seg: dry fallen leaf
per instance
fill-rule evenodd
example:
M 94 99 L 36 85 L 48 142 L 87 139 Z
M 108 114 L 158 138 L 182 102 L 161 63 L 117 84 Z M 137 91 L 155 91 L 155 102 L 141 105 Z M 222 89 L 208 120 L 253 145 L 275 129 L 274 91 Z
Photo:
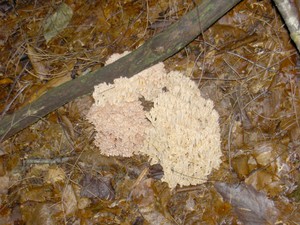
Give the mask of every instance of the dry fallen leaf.
M 7 175 L 3 176 L 1 176 L 0 179 L 0 194 L 7 194 L 9 188 L 10 182 L 9 176 Z
M 88 174 L 84 176 L 80 183 L 82 186 L 81 193 L 81 197 L 94 198 L 98 198 L 102 199 L 111 200 L 115 198 L 115 193 L 111 184 L 111 179 L 108 177 L 104 177 L 100 176 L 98 177 L 94 177 Z
M 42 61 L 42 57 L 39 54 L 34 48 L 29 45 L 27 45 L 27 53 L 34 70 L 36 76 L 40 78 L 42 80 L 46 79 L 46 75 L 47 76 L 49 72 L 45 64 L 46 63 Z
M 74 189 L 72 186 L 73 185 L 67 185 L 64 189 L 62 193 L 62 201 L 64 209 L 63 211 L 64 211 L 66 215 L 70 215 L 76 212 L 77 208 L 77 201 Z
M 58 8 L 51 16 L 47 18 L 43 26 L 44 33 L 44 37 L 45 37 L 47 43 L 54 37 L 56 36 L 63 30 L 67 27 L 73 15 L 73 11 L 71 7 L 64 3 L 62 3 Z
M 0 85 L 7 85 L 13 83 L 13 82 L 14 81 L 9 78 L 3 78 L 5 79 L 0 79 Z
M 55 216 L 60 210 L 59 211 L 59 206 L 57 203 L 56 205 L 52 203 L 37 203 L 35 204 L 31 202 L 27 202 L 27 203 L 21 206 L 21 211 L 23 216 L 23 220 L 26 221 L 26 224 L 38 225 L 39 224 L 53 225 L 57 224 L 57 220 L 56 220 Z
M 66 177 L 65 174 L 64 170 L 60 167 L 56 166 L 51 166 L 47 172 L 46 179 L 45 179 L 47 183 L 51 183 L 54 184 L 58 182 L 63 182 Z
M 275 224 L 278 217 L 278 211 L 274 204 L 272 200 L 268 199 L 264 193 L 256 191 L 253 187 L 243 184 L 230 184 L 218 182 L 215 185 L 217 190 L 222 196 L 226 201 L 230 202 L 238 216 L 240 221 L 246 225 L 254 225 L 271 224 Z

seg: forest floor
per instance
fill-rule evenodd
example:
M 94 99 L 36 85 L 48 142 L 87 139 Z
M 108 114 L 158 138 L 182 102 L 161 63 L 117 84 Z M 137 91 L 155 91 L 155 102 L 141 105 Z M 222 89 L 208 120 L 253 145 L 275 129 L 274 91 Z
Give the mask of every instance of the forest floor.
M 212 100 L 220 117 L 222 157 L 221 167 L 211 173 L 207 182 L 199 185 L 171 188 L 155 174 L 156 168 L 151 167 L 147 156 L 135 156 L 126 158 L 103 156 L 93 141 L 95 134 L 93 125 L 86 120 L 86 115 L 93 103 L 92 95 L 81 97 L 56 110 L 2 143 L 0 147 L 0 224 L 160 224 L 300 224 L 300 122 L 299 118 L 300 108 L 300 58 L 274 5 L 270 0 L 244 0 L 182 50 L 164 62 L 168 71 L 177 70 L 191 78 L 198 86 L 203 96 Z M 12 1 L 0 1 L 0 119 L 35 100 L 50 89 L 70 80 L 101 68 L 110 55 L 133 50 L 193 9 L 199 1 L 185 0 L 120 1 L 84 0 L 48 1 L 19 0 L 14 5 Z M 55 25 L 48 21 L 55 14 L 61 16 Z M 150 166 L 149 174 L 143 172 Z

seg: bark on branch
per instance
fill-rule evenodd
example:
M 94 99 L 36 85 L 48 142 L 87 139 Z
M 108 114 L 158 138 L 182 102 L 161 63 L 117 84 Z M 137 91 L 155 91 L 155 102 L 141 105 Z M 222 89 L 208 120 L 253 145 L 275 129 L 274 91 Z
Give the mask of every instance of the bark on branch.
M 234 6 L 241 0 L 203 0 L 198 6 L 177 22 L 169 27 L 164 31 L 151 39 L 130 54 L 122 58 L 117 61 L 94 72 L 80 77 L 74 80 L 70 81 L 50 90 L 35 101 L 14 113 L 14 114 L 5 116 L 0 122 L 0 142 L 10 137 L 66 103 L 80 96 L 91 93 L 95 85 L 104 82 L 112 83 L 113 80 L 121 76 L 126 77 L 130 77 L 147 68 L 155 64 L 168 58 L 176 53 L 192 41 Z
M 294 42 L 298 50 L 299 53 L 300 51 L 300 14 L 299 10 L 300 2 L 299 0 L 294 1 L 288 0 L 274 0 L 275 3 L 290 33 L 291 38 Z

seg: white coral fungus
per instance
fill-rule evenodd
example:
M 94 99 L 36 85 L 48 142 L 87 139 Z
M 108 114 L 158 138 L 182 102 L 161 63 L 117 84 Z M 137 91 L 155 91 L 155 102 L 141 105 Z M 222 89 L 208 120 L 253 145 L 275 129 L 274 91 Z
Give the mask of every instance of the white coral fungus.
M 93 123 L 97 131 L 95 139 L 95 144 L 101 149 L 103 154 L 112 156 L 116 156 L 120 155 L 124 157 L 130 157 L 136 151 L 142 148 L 144 140 L 144 136 L 143 133 L 149 125 L 149 121 L 145 120 L 145 115 L 142 107 L 138 101 L 133 102 L 121 103 L 117 105 L 108 105 L 96 107 L 95 106 L 90 109 L 89 116 L 89 121 Z
M 87 117 L 95 126 L 97 133 L 94 141 L 105 155 L 119 155 L 127 157 L 133 154 L 146 154 L 152 158 L 152 163 L 160 163 L 164 170 L 164 179 L 172 189 L 177 185 L 193 185 L 205 182 L 212 169 L 217 169 L 221 163 L 220 132 L 218 113 L 213 108 L 213 102 L 202 97 L 198 88 L 193 81 L 178 72 L 166 72 L 162 62 L 130 78 L 120 78 L 115 80 L 113 85 L 103 83 L 95 87 L 93 95 L 95 102 Z M 151 107 L 145 108 L 145 103 L 152 103 Z M 123 55 L 113 55 L 116 60 Z

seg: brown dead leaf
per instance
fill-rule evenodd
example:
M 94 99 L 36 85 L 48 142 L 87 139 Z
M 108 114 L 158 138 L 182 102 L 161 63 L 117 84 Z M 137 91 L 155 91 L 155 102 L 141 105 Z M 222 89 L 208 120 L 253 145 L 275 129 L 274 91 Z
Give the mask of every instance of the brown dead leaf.
M 7 85 L 13 83 L 13 81 L 9 78 L 3 78 L 5 79 L 0 79 L 0 85 Z
M 41 79 L 39 80 L 45 80 L 47 75 L 48 75 L 48 69 L 47 69 L 45 64 L 42 61 L 41 57 L 40 57 L 38 52 L 32 47 L 29 45 L 27 45 L 27 53 L 33 67 L 36 75 L 37 76 Z
M 45 38 L 47 43 L 53 38 L 55 37 L 67 27 L 73 15 L 73 11 L 72 8 L 68 5 L 64 3 L 62 3 L 52 15 L 46 19 L 43 25 L 43 34 Z
M 265 166 L 271 163 L 275 160 L 278 155 L 285 147 L 281 145 L 279 143 L 268 141 L 265 141 L 257 143 L 253 151 L 255 159 L 259 165 Z
M 46 178 L 45 179 L 47 183 L 55 184 L 55 183 L 59 182 L 63 182 L 66 177 L 64 170 L 62 168 L 55 165 L 56 166 L 51 166 L 47 172 Z
M 83 177 L 83 178 L 80 183 L 82 186 L 81 193 L 80 191 L 81 197 L 93 198 L 97 198 L 109 200 L 113 200 L 115 197 L 115 193 L 111 184 L 111 178 L 102 176 L 94 177 L 88 174 Z
M 274 204 L 272 200 L 268 199 L 264 193 L 256 191 L 253 187 L 248 185 L 242 184 L 230 184 L 218 182 L 215 185 L 215 187 L 225 200 L 231 203 L 241 222 L 246 225 L 256 225 L 271 224 L 275 224 L 278 217 L 278 211 Z
M 5 175 L 6 175 L 7 170 L 6 166 L 7 168 L 7 157 L 3 156 L 0 156 L 0 178 Z M 0 191 L 1 193 L 1 189 Z
M 53 225 L 57 224 L 57 222 L 55 218 L 55 214 L 59 211 L 59 206 L 57 203 L 56 205 L 52 203 L 39 203 L 35 204 L 35 203 L 30 202 L 21 206 L 21 210 L 25 224 L 37 225 L 42 224 L 49 225 Z
M 54 194 L 52 186 L 48 185 L 45 185 L 41 186 L 35 186 L 26 188 L 21 190 L 20 202 L 23 203 L 30 201 L 33 202 L 45 202 L 49 200 L 52 200 L 54 196 L 53 196 Z
M 245 155 L 240 155 L 232 159 L 232 166 L 236 173 L 238 174 L 239 178 L 244 178 L 248 175 L 250 171 L 248 163 L 249 156 Z
M 61 76 L 63 77 L 56 78 L 51 80 L 44 85 L 35 92 L 24 104 L 25 105 L 30 103 L 37 99 L 45 93 L 50 89 L 51 89 L 60 85 L 72 79 L 70 76 Z
M 133 189 L 131 195 L 134 200 L 139 206 L 140 207 L 147 207 L 155 202 L 155 195 L 151 186 L 153 181 L 154 180 L 150 178 L 140 181 Z
M 63 116 L 62 114 L 61 119 L 63 125 L 63 129 L 64 127 L 71 138 L 73 140 L 75 139 L 75 135 L 74 128 L 72 123 L 68 117 L 64 115 Z
M 8 175 L 0 177 L 0 194 L 7 194 L 10 183 L 10 180 Z
M 270 196 L 275 196 L 281 193 L 282 191 L 284 186 L 282 180 L 281 182 L 277 175 L 269 172 L 265 170 L 258 170 L 245 179 L 245 183 L 254 187 L 258 190 L 263 190 L 267 192 Z
M 77 201 L 74 189 L 73 189 L 72 185 L 67 185 L 64 189 L 62 193 L 62 201 L 64 209 L 65 214 L 68 215 L 73 214 L 77 209 Z

